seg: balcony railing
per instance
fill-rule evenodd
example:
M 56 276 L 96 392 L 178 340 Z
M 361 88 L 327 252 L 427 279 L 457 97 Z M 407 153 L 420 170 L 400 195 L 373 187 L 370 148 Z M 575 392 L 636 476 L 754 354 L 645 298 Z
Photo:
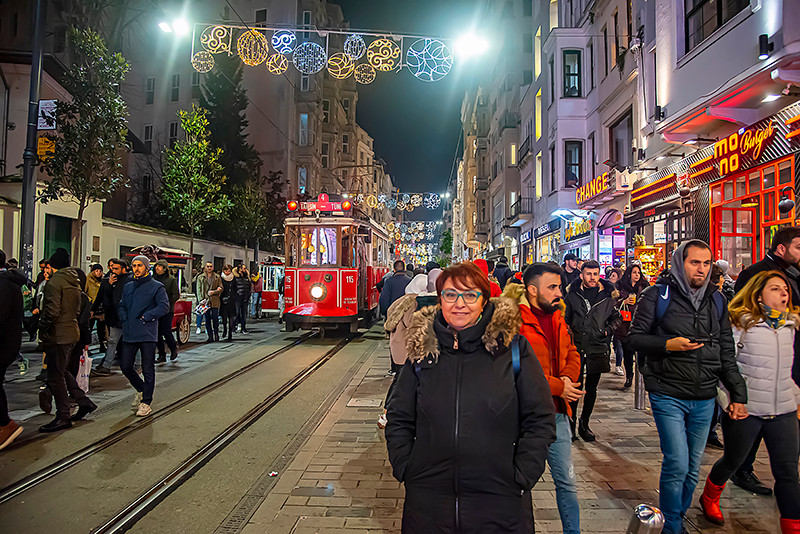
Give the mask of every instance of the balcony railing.
M 520 197 L 511 206 L 510 211 L 510 215 L 509 219 L 513 220 L 524 214 L 533 214 L 534 199 L 532 198 Z
M 521 163 L 526 157 L 530 152 L 530 137 L 527 137 L 523 143 L 519 146 L 518 153 L 517 161 Z

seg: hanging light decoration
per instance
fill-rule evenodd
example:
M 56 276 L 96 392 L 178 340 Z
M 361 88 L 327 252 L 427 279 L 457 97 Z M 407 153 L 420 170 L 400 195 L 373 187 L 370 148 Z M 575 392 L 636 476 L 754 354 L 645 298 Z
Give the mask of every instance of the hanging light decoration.
M 369 64 L 373 66 L 376 70 L 386 72 L 394 70 L 398 64 L 398 60 L 401 53 L 401 49 L 393 40 L 385 38 L 379 38 L 372 42 L 367 49 L 366 54 Z
M 304 74 L 309 75 L 314 74 L 322 70 L 325 66 L 327 62 L 327 55 L 324 48 L 319 44 L 312 42 L 304 42 L 295 48 L 293 55 L 293 62 L 298 71 Z
M 418 207 L 422 205 L 423 203 L 423 199 L 422 195 L 418 194 L 413 194 L 410 200 L 412 206 L 414 207 Z
M 396 204 L 396 208 L 401 211 L 406 209 L 406 204 L 403 200 L 399 200 Z
M 430 193 L 425 196 L 424 204 L 427 209 L 433 210 L 438 208 L 441 203 L 441 200 L 438 194 L 434 193 Z
M 358 34 L 351 34 L 346 39 L 343 46 L 344 53 L 351 59 L 355 61 L 363 57 L 366 51 L 366 45 L 362 36 Z
M 328 71 L 333 78 L 340 79 L 346 79 L 352 74 L 355 68 L 353 60 L 343 53 L 337 53 L 330 56 L 328 60 Z
M 209 52 L 205 50 L 201 50 L 194 54 L 191 60 L 191 64 L 195 70 L 201 73 L 205 73 L 210 71 L 214 66 L 214 60 L 213 55 Z
M 376 76 L 376 72 L 373 66 L 365 63 L 359 65 L 355 67 L 355 72 L 354 77 L 356 81 L 360 84 L 366 85 L 371 83 L 375 80 Z
M 289 62 L 287 58 L 283 55 L 279 53 L 276 53 L 269 56 L 265 62 L 267 68 L 270 73 L 276 75 L 280 75 L 284 73 L 288 68 Z
M 386 208 L 391 210 L 397 208 L 397 204 L 398 204 L 396 199 L 392 197 L 390 197 L 385 201 Z
M 293 32 L 286 30 L 280 30 L 273 33 L 271 41 L 273 48 L 280 54 L 290 54 L 294 49 L 296 45 L 296 36 Z
M 387 229 L 389 232 L 393 232 L 395 228 L 395 223 L 392 221 L 390 221 L 387 225 Z
M 237 53 L 244 63 L 250 66 L 254 66 L 258 65 L 264 61 L 268 55 L 269 49 L 268 41 L 264 35 L 258 31 L 254 30 L 247 30 L 241 34 L 237 41 Z
M 366 199 L 366 203 L 368 207 L 372 208 L 376 208 L 378 203 L 377 198 L 373 195 L 369 195 Z
M 450 71 L 452 67 L 453 57 L 452 52 L 441 40 L 426 38 L 415 41 L 409 48 L 406 55 L 406 64 L 414 76 L 423 81 L 434 82 L 444 78 Z
M 208 26 L 201 34 L 200 41 L 202 47 L 211 54 L 215 54 L 225 52 L 231 54 L 230 44 L 231 38 L 231 32 L 229 28 L 221 25 Z

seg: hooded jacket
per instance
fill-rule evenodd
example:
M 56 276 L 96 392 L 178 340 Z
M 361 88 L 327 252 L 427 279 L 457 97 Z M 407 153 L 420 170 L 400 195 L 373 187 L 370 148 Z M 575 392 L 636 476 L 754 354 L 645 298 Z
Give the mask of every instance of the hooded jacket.
M 125 284 L 122 297 L 118 307 L 119 317 L 122 323 L 123 333 L 123 341 L 128 343 L 151 342 L 156 342 L 158 337 L 158 319 L 168 313 L 170 309 L 169 300 L 164 285 L 154 279 L 149 274 L 140 278 L 134 278 Z
M 156 274 L 154 268 L 153 275 L 153 279 L 163 284 L 166 290 L 170 306 L 170 313 L 174 313 L 174 309 L 175 303 L 180 299 L 180 290 L 176 278 L 171 275 L 169 271 L 169 263 L 165 260 L 161 259 L 156 262 L 155 265 L 162 265 L 165 269 L 164 274 L 160 275 Z
M 0 324 L 2 328 L 0 332 L 0 362 L 12 362 L 19 352 L 21 345 L 22 336 L 23 304 L 22 287 L 26 282 L 26 278 L 23 273 L 15 269 L 5 270 L 0 270 L 0 303 Z
M 522 322 L 520 333 L 527 339 L 539 361 L 549 384 L 554 403 L 557 411 L 571 416 L 571 406 L 561 396 L 564 389 L 564 383 L 560 377 L 568 377 L 573 382 L 578 382 L 581 368 L 581 357 L 571 338 L 569 330 L 563 317 L 563 309 L 556 310 L 550 317 L 552 324 L 552 330 L 555 336 L 555 352 L 551 347 L 539 322 L 539 318 L 531 310 L 531 306 L 527 298 L 525 288 L 522 284 L 511 283 L 507 285 L 502 296 L 512 298 L 518 303 Z
M 398 365 L 404 364 L 407 359 L 407 350 L 406 346 L 409 327 L 413 313 L 423 307 L 436 305 L 437 299 L 436 294 L 428 295 L 423 295 L 409 292 L 394 302 L 387 311 L 387 318 L 384 324 L 384 328 L 389 334 L 389 344 L 392 361 Z M 406 290 L 412 285 L 410 283 Z
M 644 378 L 647 391 L 686 400 L 698 400 L 711 399 L 716 396 L 717 384 L 721 380 L 730 393 L 732 402 L 747 403 L 747 388 L 736 364 L 735 347 L 728 313 L 723 313 L 721 320 L 712 297 L 717 288 L 708 284 L 708 276 L 703 288 L 697 291 L 699 298 L 692 299 L 687 293 L 689 285 L 683 267 L 683 252 L 689 241 L 676 249 L 673 255 L 671 270 L 662 272 L 656 284 L 641 293 L 629 333 L 628 341 L 639 356 L 639 366 Z M 690 339 L 708 339 L 701 348 L 689 351 L 667 352 L 665 343 L 673 337 L 684 337 Z M 660 321 L 656 321 L 657 299 L 661 298 L 660 285 L 667 285 L 670 293 L 669 303 Z
M 520 373 L 514 377 L 510 345 L 522 324 L 517 303 L 506 297 L 488 302 L 477 325 L 456 332 L 446 324 L 439 306 L 424 308 L 414 313 L 409 328 L 407 347 L 409 359 L 399 374 L 388 407 L 388 422 L 385 433 L 389 457 L 395 478 L 404 483 L 406 491 L 402 530 L 409 533 L 530 533 L 533 529 L 532 501 L 529 492 L 543 472 L 549 446 L 555 439 L 554 406 L 544 374 L 527 341 L 520 337 Z
M 406 273 L 406 271 L 397 271 L 389 277 L 385 279 L 384 284 L 380 292 L 379 303 L 379 307 L 381 315 L 386 315 L 390 306 L 399 298 L 404 295 L 406 286 L 410 283 L 411 279 Z
M 53 273 L 45 285 L 39 325 L 39 339 L 44 345 L 67 344 L 74 344 L 80 340 L 80 332 L 78 322 L 82 300 L 82 291 L 76 268 L 72 267 L 59 269 Z
M 564 299 L 566 308 L 565 317 L 566 322 L 573 334 L 574 343 L 580 352 L 586 356 L 586 372 L 591 374 L 610 371 L 609 353 L 612 335 L 621 320 L 621 316 L 616 307 L 616 300 L 620 295 L 611 283 L 604 279 L 599 279 L 600 286 L 597 300 L 593 305 L 586 299 L 582 285 L 582 279 L 578 278 L 571 283 Z
M 502 290 L 504 289 L 508 281 L 512 276 L 512 272 L 507 263 L 503 261 L 498 261 L 494 268 L 493 275 L 497 280 L 498 284 Z

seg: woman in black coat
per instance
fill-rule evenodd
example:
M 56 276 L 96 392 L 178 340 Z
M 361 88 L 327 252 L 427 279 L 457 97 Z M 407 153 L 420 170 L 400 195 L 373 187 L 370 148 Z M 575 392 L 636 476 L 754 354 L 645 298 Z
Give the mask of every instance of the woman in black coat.
M 406 486 L 402 533 L 531 533 L 534 528 L 530 490 L 542 474 L 550 445 L 555 439 L 554 405 L 544 373 L 528 342 L 518 335 L 521 319 L 516 301 L 502 297 L 489 300 L 490 288 L 488 279 L 474 263 L 463 263 L 444 270 L 436 282 L 440 305 L 425 308 L 413 314 L 406 339 L 409 359 L 400 372 L 388 405 L 386 441 L 394 476 Z M 519 347 L 519 368 L 516 372 L 511 354 L 514 343 Z
M 617 289 L 619 293 L 618 305 L 621 309 L 621 313 L 627 309 L 627 313 L 623 314 L 623 319 L 615 331 L 615 336 L 622 342 L 623 362 L 626 378 L 624 388 L 631 387 L 634 375 L 634 350 L 627 341 L 632 317 L 638 303 L 639 296 L 643 290 L 650 286 L 639 265 L 635 264 L 627 268 L 617 285 Z M 626 308 L 622 309 L 624 303 Z
M 230 265 L 225 265 L 221 276 L 222 292 L 220 296 L 220 315 L 223 328 L 222 337 L 231 342 L 235 322 L 237 297 L 235 277 L 233 273 L 233 267 Z

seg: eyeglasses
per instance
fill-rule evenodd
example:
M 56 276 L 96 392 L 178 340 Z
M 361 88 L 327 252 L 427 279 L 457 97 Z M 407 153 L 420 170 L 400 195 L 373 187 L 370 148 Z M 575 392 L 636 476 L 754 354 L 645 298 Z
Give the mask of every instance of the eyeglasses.
M 443 300 L 448 303 L 456 303 L 459 297 L 461 297 L 465 304 L 473 304 L 477 302 L 482 293 L 483 292 L 471 290 L 461 293 L 454 290 L 445 290 L 440 294 Z

